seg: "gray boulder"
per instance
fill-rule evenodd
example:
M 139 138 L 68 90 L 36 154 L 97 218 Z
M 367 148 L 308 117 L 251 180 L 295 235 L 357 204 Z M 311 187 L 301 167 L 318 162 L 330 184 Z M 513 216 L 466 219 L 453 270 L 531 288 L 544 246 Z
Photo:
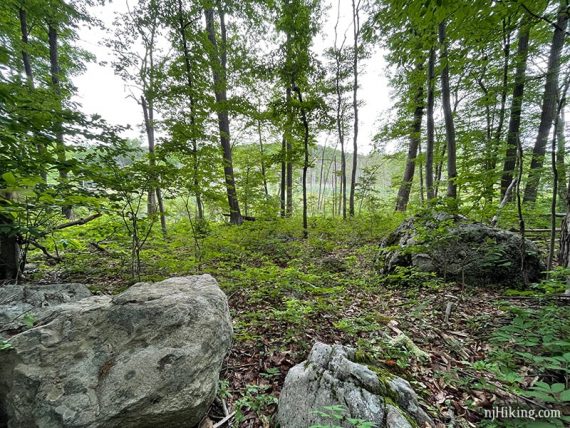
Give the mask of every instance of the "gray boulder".
M 353 418 L 372 423 L 378 428 L 404 428 L 416 425 L 425 426 L 434 426 L 433 421 L 420 406 L 416 395 L 406 380 L 385 373 L 380 375 L 363 365 L 355 362 L 355 349 L 338 345 L 328 345 L 318 342 L 313 347 L 306 361 L 291 368 L 287 376 L 279 399 L 278 410 L 278 418 L 281 428 L 308 428 L 313 425 L 334 423 L 343 427 L 354 427 L 346 418 Z M 324 414 L 331 414 L 330 406 L 340 406 L 344 412 L 344 420 L 338 421 Z
M 532 241 L 525 240 L 517 233 L 470 221 L 462 216 L 455 216 L 444 213 L 418 215 L 405 221 L 382 243 L 383 273 L 393 272 L 398 266 L 413 267 L 425 272 L 433 272 L 446 279 L 464 281 L 469 284 L 482 285 L 494 284 L 514 286 L 524 284 L 526 278 L 527 282 L 537 282 L 546 268 L 537 247 Z M 524 259 L 524 269 L 521 269 L 521 259 Z
M 0 287 L 0 333 L 15 332 L 27 327 L 26 321 L 26 317 L 31 320 L 38 320 L 50 315 L 56 306 L 65 303 L 73 302 L 93 295 L 88 288 L 84 284 L 70 283 L 67 284 L 33 285 L 25 285 L 11 284 Z
M 51 314 L 40 319 L 34 327 L 10 338 L 13 349 L 0 352 L 0 406 L 3 412 L 0 422 L 10 427 L 194 427 L 207 412 L 215 396 L 222 361 L 231 344 L 232 328 L 226 297 L 210 275 L 173 278 L 157 283 L 139 283 L 117 296 L 95 296 L 53 307 Z

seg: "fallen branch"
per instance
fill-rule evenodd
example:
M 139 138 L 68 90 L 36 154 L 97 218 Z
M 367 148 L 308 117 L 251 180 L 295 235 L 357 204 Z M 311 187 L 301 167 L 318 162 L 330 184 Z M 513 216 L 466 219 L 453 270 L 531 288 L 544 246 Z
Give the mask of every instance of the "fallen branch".
M 111 253 L 106 249 L 96 242 L 91 242 L 88 244 L 100 252 L 105 254 L 107 255 L 111 255 Z
M 98 218 L 103 214 L 100 213 L 96 213 L 92 215 L 87 217 L 78 219 L 73 221 L 62 224 L 54 227 L 53 230 L 59 230 L 78 225 L 82 225 L 87 223 Z
M 215 424 L 214 423 L 213 428 L 218 428 L 230 420 L 234 417 L 236 412 L 234 411 Z
M 61 257 L 50 254 L 46 247 L 45 247 L 34 240 L 30 240 L 29 243 L 35 247 L 41 250 L 44 255 L 50 259 L 54 260 L 58 263 L 64 261 Z

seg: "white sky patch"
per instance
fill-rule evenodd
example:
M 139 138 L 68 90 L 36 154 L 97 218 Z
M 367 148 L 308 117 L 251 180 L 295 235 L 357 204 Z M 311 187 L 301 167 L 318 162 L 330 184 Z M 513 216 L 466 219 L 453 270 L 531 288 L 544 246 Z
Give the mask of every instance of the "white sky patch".
M 105 31 L 98 28 L 81 27 L 79 31 L 80 46 L 96 55 L 97 62 L 87 64 L 85 73 L 73 79 L 78 91 L 74 100 L 80 103 L 84 112 L 88 114 L 98 114 L 112 124 L 119 125 L 130 125 L 132 129 L 123 136 L 143 139 L 142 124 L 142 112 L 140 107 L 130 95 L 130 91 L 121 77 L 115 74 L 111 65 L 112 52 L 102 44 L 104 39 L 110 37 Z M 385 71 L 386 65 L 382 52 L 378 48 L 371 53 L 371 57 L 363 63 L 363 71 L 359 77 L 360 83 L 358 98 L 363 101 L 359 114 L 359 153 L 368 153 L 372 148 L 372 138 L 377 131 L 377 121 L 379 117 L 386 117 L 391 104 L 388 82 Z M 334 39 L 334 27 L 337 15 L 337 0 L 333 0 L 322 33 L 315 41 L 315 49 L 320 52 L 333 45 Z M 91 9 L 92 15 L 101 20 L 107 28 L 112 28 L 114 14 L 127 11 L 127 4 L 125 0 L 109 3 L 105 6 L 98 6 Z M 339 32 L 347 32 L 347 45 L 352 45 L 352 10 L 350 1 L 342 0 L 340 13 Z M 331 136 L 328 144 L 334 145 L 335 138 Z M 352 147 L 351 143 L 346 145 Z

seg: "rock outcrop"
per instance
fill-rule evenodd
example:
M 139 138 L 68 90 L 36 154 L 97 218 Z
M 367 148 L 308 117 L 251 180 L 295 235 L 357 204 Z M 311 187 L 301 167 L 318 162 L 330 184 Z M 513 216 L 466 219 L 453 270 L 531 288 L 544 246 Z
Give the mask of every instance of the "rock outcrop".
M 393 272 L 398 266 L 413 267 L 425 272 L 433 272 L 446 279 L 464 281 L 468 284 L 479 285 L 497 284 L 514 286 L 538 281 L 545 268 L 536 245 L 532 241 L 524 240 L 517 233 L 491 227 L 485 224 L 468 221 L 465 217 L 441 213 L 437 214 L 418 216 L 406 220 L 382 243 L 383 272 L 388 273 Z
M 347 419 L 351 418 L 373 423 L 376 428 L 409 428 L 413 426 L 434 426 L 433 422 L 419 404 L 417 396 L 408 382 L 403 379 L 386 374 L 380 375 L 363 365 L 355 362 L 355 349 L 338 345 L 332 346 L 317 342 L 313 347 L 306 361 L 291 368 L 287 376 L 279 399 L 278 418 L 281 428 L 299 428 L 319 424 L 327 425 L 333 422 L 343 427 L 354 427 Z M 335 406 L 344 412 L 344 419 L 339 421 L 325 415 L 335 412 L 330 407 Z
M 141 283 L 116 296 L 94 296 L 50 307 L 50 312 L 40 312 L 34 327 L 10 337 L 11 350 L 0 351 L 0 390 L 1 422 L 10 427 L 194 427 L 207 412 L 215 396 L 222 361 L 231 344 L 232 327 L 226 298 L 211 275 L 173 278 L 157 283 Z

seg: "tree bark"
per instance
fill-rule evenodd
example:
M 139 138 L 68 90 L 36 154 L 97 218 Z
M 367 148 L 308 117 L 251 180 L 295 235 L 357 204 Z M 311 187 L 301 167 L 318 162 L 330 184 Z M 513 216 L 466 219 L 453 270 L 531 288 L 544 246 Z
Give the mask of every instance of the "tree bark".
M 507 146 L 502 175 L 501 180 L 501 198 L 505 197 L 507 190 L 510 186 L 513 179 L 513 175 L 517 156 L 517 149 L 520 136 L 521 114 L 526 77 L 526 73 L 528 54 L 528 48 L 530 32 L 530 22 L 524 18 L 519 30 L 517 51 L 516 58 L 516 67 L 513 91 L 507 135 Z
M 448 178 L 447 197 L 457 199 L 457 185 L 456 180 L 457 176 L 456 163 L 456 139 L 453 115 L 450 98 L 450 85 L 447 42 L 446 35 L 446 23 L 444 21 L 439 24 L 439 39 L 441 46 L 440 60 L 442 67 L 441 74 L 442 102 L 444 114 L 446 132 L 447 148 L 447 166 Z
M 66 168 L 64 164 L 66 161 L 66 150 L 64 140 L 62 110 L 63 110 L 62 101 L 62 96 L 60 78 L 61 71 L 59 63 L 58 40 L 58 33 L 54 23 L 48 23 L 48 35 L 50 62 L 50 67 L 51 81 L 56 101 L 56 118 L 54 128 L 54 132 L 56 136 L 56 151 L 59 165 L 58 170 L 61 183 L 64 184 L 67 182 L 68 176 Z M 66 218 L 71 219 L 73 215 L 72 206 L 63 206 L 62 213 Z
M 190 139 L 192 147 L 192 155 L 194 164 L 193 169 L 193 182 L 198 219 L 204 219 L 204 211 L 199 182 L 199 165 L 197 141 L 195 135 L 196 129 L 194 88 L 194 84 L 192 74 L 192 67 L 190 59 L 190 54 L 186 34 L 186 25 L 184 21 L 182 0 L 178 0 L 178 11 L 179 31 L 181 39 L 182 50 L 184 59 L 187 83 L 189 93 L 190 113 L 190 123 L 192 135 L 191 139 Z
M 501 146 L 501 141 L 503 134 L 503 130 L 506 113 L 506 106 L 508 91 L 509 63 L 511 48 L 511 33 L 508 27 L 510 23 L 503 19 L 503 59 L 502 82 L 498 124 L 497 125 L 490 147 L 488 171 L 493 175 L 493 180 L 489 181 L 486 196 L 490 202 L 494 195 L 494 187 L 496 182 L 495 175 L 499 150 Z
M 568 0 L 561 0 L 556 24 L 553 35 L 547 70 L 545 87 L 543 97 L 541 117 L 537 138 L 534 147 L 527 184 L 524 195 L 524 202 L 533 202 L 536 200 L 540 178 L 544 160 L 548 138 L 556 113 L 556 96 L 558 88 L 558 82 L 560 67 L 560 58 L 564 43 L 565 33 L 567 25 L 569 13 L 568 8 Z
M 204 10 L 208 38 L 212 49 L 210 61 L 210 66 L 212 71 L 220 138 L 223 153 L 224 171 L 228 202 L 230 213 L 230 222 L 233 224 L 241 224 L 243 221 L 240 211 L 233 168 L 232 151 L 230 140 L 229 114 L 227 108 L 227 81 L 226 77 L 227 69 L 226 46 L 226 34 L 224 13 L 220 12 L 220 19 L 221 35 L 222 39 L 221 48 L 218 47 L 214 23 L 214 11 L 211 7 Z
M 423 98 L 424 94 L 422 84 L 416 89 L 414 115 L 410 132 L 409 147 L 403 179 L 398 192 L 396 207 L 396 211 L 405 211 L 408 203 L 416 166 L 416 159 L 421 136 L 421 125 L 423 113 Z
M 309 166 L 309 125 L 305 109 L 303 105 L 303 100 L 302 93 L 299 87 L 293 82 L 293 88 L 297 94 L 300 105 L 302 123 L 304 132 L 303 136 L 304 148 L 304 156 L 303 171 L 302 182 L 303 204 L 303 237 L 308 239 L 308 215 L 307 208 L 308 210 L 307 189 L 307 173 Z
M 265 158 L 263 141 L 261 127 L 261 120 L 262 119 L 258 118 L 257 123 L 257 127 L 259 142 L 261 171 L 263 184 L 265 197 L 269 198 L 268 184 L 267 182 L 266 171 Z
M 149 190 L 148 209 L 148 215 L 152 214 L 156 212 L 156 205 L 158 205 L 162 234 L 166 236 L 167 232 L 167 228 L 164 207 L 161 190 L 154 182 L 156 178 L 155 174 L 156 167 L 155 148 L 154 110 L 152 101 L 148 101 L 144 95 L 141 95 L 141 103 L 143 111 L 146 132 L 147 136 L 149 156 L 149 164 L 151 169 L 152 179 L 151 189 Z
M 286 183 L 287 163 L 286 159 L 287 153 L 287 148 L 285 136 L 284 134 L 282 138 L 281 151 L 281 158 L 282 156 L 281 165 L 280 190 L 280 214 L 282 218 L 286 217 Z
M 286 146 L 286 216 L 289 217 L 293 214 L 293 169 L 292 154 L 293 150 L 290 132 L 291 121 L 289 117 L 284 136 Z M 291 101 L 291 89 L 288 85 L 286 89 L 286 103 L 288 110 L 288 114 L 290 117 Z
M 566 194 L 566 185 L 565 185 L 567 177 L 565 161 L 566 153 L 565 123 L 565 106 L 563 105 L 560 109 L 559 115 L 555 132 L 556 132 L 557 148 L 557 158 L 558 182 L 558 191 L 559 207 L 564 209 L 564 202 Z
M 353 139 L 353 153 L 349 202 L 349 214 L 352 218 L 355 213 L 355 192 L 357 171 L 358 155 L 358 133 L 359 129 L 358 106 L 358 59 L 359 47 L 358 45 L 360 30 L 359 12 L 360 0 L 356 3 L 352 0 L 353 40 L 354 57 L 353 60 L 353 75 L 354 79 L 353 86 L 353 106 L 354 116 Z
M 429 53 L 428 68 L 428 80 L 427 107 L 427 124 L 426 159 L 426 175 L 425 179 L 426 181 L 427 197 L 428 201 L 433 199 L 435 195 L 434 190 L 434 176 L 433 167 L 434 159 L 435 131 L 434 112 L 435 90 L 435 49 L 431 48 Z

